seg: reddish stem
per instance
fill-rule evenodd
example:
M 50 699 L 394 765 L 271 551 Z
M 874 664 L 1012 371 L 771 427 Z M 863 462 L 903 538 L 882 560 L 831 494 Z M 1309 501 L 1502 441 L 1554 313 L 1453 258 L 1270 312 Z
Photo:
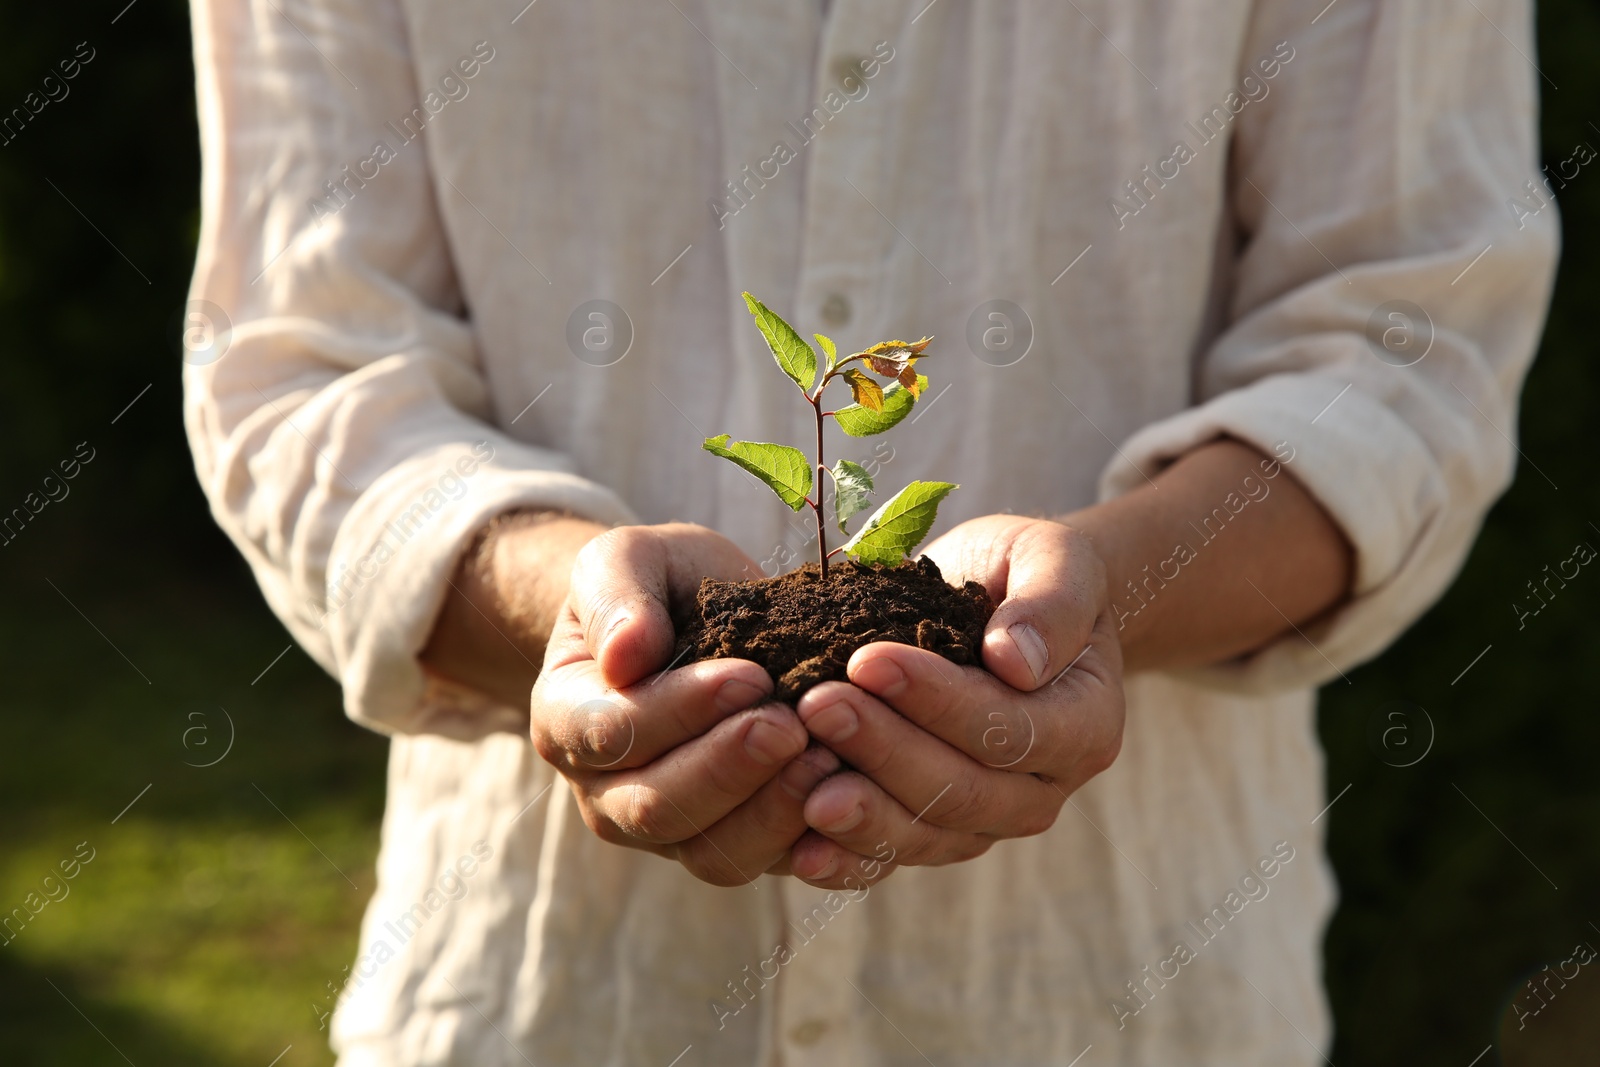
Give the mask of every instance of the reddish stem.
M 826 524 L 823 506 L 826 469 L 824 464 L 823 441 L 824 414 L 820 402 L 820 387 L 816 396 L 810 399 L 816 416 L 816 440 L 817 444 L 816 457 L 816 503 L 812 505 L 816 516 L 819 560 L 821 580 L 826 581 L 828 577 L 828 566 L 829 554 L 826 544 Z

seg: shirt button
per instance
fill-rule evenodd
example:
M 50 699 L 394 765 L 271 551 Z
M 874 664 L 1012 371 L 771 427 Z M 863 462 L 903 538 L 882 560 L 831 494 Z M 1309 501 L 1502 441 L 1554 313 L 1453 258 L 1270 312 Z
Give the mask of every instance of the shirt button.
M 849 300 L 841 293 L 835 292 L 827 295 L 820 308 L 820 314 L 826 324 L 831 327 L 838 328 L 847 324 L 851 317 L 851 306 Z
M 833 61 L 831 68 L 834 83 L 849 93 L 857 93 L 863 83 L 863 65 L 865 61 L 862 57 L 849 56 L 839 58 Z
M 792 1043 L 801 1047 L 808 1047 L 820 1040 L 827 1030 L 827 1023 L 819 1019 L 809 1019 L 792 1028 L 789 1034 L 789 1038 Z

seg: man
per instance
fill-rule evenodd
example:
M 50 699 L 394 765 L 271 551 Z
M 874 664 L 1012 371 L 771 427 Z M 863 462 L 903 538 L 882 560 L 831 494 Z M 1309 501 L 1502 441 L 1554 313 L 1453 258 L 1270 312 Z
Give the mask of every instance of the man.
M 1044 2 L 793 0 L 409 4 L 331 0 L 280 7 L 195 0 L 196 48 L 206 169 L 196 296 L 233 326 L 187 376 L 189 433 L 213 508 L 296 638 L 342 681 L 351 717 L 394 736 L 379 883 L 333 1032 L 342 1064 L 1005 1064 L 1317 1064 L 1331 1036 L 1317 945 L 1332 904 L 1311 688 L 1379 651 L 1447 586 L 1515 461 L 1506 438 L 1549 292 L 1554 214 L 1506 211 L 1537 172 L 1529 6 L 1519 2 Z M 857 652 L 849 676 L 784 707 L 751 662 L 672 663 L 668 606 L 703 578 L 770 575 L 806 548 L 758 484 L 698 451 L 706 435 L 801 442 L 805 419 L 743 311 L 741 289 L 847 347 L 932 332 L 931 392 L 876 459 L 888 481 L 957 480 L 928 551 L 950 578 L 984 581 L 999 602 L 980 672 L 884 643 Z

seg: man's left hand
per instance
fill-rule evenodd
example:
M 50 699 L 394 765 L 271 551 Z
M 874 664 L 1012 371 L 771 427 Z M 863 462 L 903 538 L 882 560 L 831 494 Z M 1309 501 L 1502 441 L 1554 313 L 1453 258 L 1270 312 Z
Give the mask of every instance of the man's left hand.
M 850 682 L 827 682 L 809 690 L 796 708 L 808 731 L 854 769 L 825 779 L 810 795 L 803 811 L 810 830 L 790 850 L 791 872 L 819 887 L 842 888 L 857 855 L 881 855 L 886 841 L 898 866 L 939 865 L 974 859 L 998 840 L 1047 831 L 1070 794 L 1112 763 L 1120 749 L 1124 715 L 1121 650 L 1110 607 L 1106 568 L 1086 534 L 1060 523 L 998 514 L 964 523 L 931 544 L 926 551 L 953 584 L 971 580 L 984 585 L 998 606 L 985 631 L 982 668 L 957 666 L 937 654 L 899 643 L 874 643 L 856 651 L 848 666 Z

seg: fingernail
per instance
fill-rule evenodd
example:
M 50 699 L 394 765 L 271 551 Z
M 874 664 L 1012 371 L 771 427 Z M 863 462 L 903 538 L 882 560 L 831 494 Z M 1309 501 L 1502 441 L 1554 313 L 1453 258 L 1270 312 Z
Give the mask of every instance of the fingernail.
M 624 612 L 617 612 L 609 620 L 601 633 L 597 643 L 597 649 L 604 648 L 614 633 L 622 626 L 629 621 L 629 616 Z
M 847 703 L 841 701 L 827 706 L 814 713 L 803 721 L 809 732 L 823 741 L 830 743 L 841 743 L 853 736 L 859 730 L 859 719 L 854 709 Z
M 1007 632 L 1018 651 L 1030 669 L 1035 683 L 1041 682 L 1049 660 L 1048 649 L 1041 635 L 1028 623 L 1017 623 L 1008 628 Z
M 732 679 L 722 684 L 714 698 L 715 708 L 724 713 L 731 713 L 751 707 L 765 698 L 767 694 L 766 690 L 742 679 Z
M 821 880 L 830 877 L 838 867 L 839 859 L 836 853 L 830 853 L 826 862 L 822 867 L 805 876 L 809 880 Z
M 844 833 L 854 828 L 862 822 L 866 814 L 863 807 L 859 803 L 854 805 L 845 815 L 818 828 L 829 833 Z
M 893 660 L 886 657 L 871 658 L 856 670 L 851 680 L 854 684 L 881 697 L 892 698 L 899 695 L 909 683 L 901 667 Z
M 753 759 L 764 765 L 771 766 L 793 755 L 796 747 L 793 741 L 784 730 L 774 724 L 758 719 L 748 729 L 745 741 L 746 750 Z
M 828 750 L 816 747 L 791 762 L 779 775 L 780 786 L 793 800 L 804 802 L 812 791 L 821 781 L 840 767 L 840 761 Z

